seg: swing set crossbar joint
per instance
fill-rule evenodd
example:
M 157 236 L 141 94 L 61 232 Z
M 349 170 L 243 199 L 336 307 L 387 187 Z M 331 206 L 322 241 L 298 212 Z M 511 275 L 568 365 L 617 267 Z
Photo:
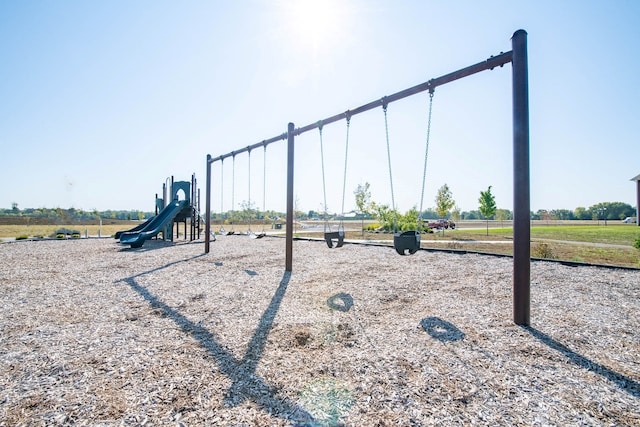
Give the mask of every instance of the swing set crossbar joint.
M 225 161 L 223 160 L 230 157 L 234 157 L 239 154 L 246 152 L 250 152 L 254 149 L 262 147 L 266 148 L 266 146 L 272 143 L 284 140 L 286 140 L 288 136 L 286 133 L 281 134 L 246 147 L 241 149 L 230 152 L 216 157 L 212 157 L 211 155 L 207 155 L 207 163 L 210 164 L 219 161 Z

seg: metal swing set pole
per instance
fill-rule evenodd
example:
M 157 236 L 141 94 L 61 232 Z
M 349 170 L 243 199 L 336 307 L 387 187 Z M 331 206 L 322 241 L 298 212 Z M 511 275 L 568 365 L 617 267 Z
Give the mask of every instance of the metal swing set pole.
M 326 125 L 425 91 L 433 91 L 434 88 L 477 73 L 512 63 L 513 118 L 514 230 L 513 309 L 514 324 L 522 325 L 530 325 L 530 189 L 529 166 L 529 128 L 527 34 L 525 30 L 517 30 L 512 37 L 512 51 L 501 53 L 484 61 L 436 78 L 361 106 L 296 129 L 293 123 L 289 123 L 287 132 L 272 138 L 234 152 L 214 158 L 207 156 L 207 184 L 205 253 L 209 253 L 210 207 L 210 171 L 211 163 L 223 160 L 227 157 L 281 140 L 288 140 L 286 239 L 285 271 L 292 272 L 293 212 L 293 184 L 294 148 L 295 136 L 318 128 L 319 123 Z
M 530 195 L 529 116 L 528 83 L 527 34 L 524 30 L 519 30 L 512 36 L 513 134 L 514 218 L 513 227 L 514 234 L 513 301 L 513 315 L 514 323 L 525 326 L 530 325 Z

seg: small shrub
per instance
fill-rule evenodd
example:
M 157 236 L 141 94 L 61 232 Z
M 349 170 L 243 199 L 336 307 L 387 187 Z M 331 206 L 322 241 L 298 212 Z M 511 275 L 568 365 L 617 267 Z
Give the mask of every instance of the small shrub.
M 372 223 L 374 224 L 370 224 L 366 225 L 364 230 L 370 232 L 374 232 L 376 231 L 380 228 L 380 224 L 376 223 Z
M 532 251 L 532 256 L 537 258 L 550 259 L 556 259 L 558 258 L 553 251 L 553 250 L 549 244 L 543 242 L 537 244 Z
M 16 240 L 23 240 L 28 239 L 28 236 L 26 235 L 20 235 L 16 237 Z
M 463 248 L 463 247 L 462 243 L 454 241 L 447 243 L 447 248 L 459 250 Z
M 636 238 L 635 243 L 634 241 L 634 246 L 636 249 L 640 249 L 640 237 Z

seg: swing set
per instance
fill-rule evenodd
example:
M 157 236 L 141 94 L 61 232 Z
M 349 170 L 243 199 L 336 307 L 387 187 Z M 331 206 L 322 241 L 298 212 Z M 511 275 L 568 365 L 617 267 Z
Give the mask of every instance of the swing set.
M 246 233 L 250 238 L 259 239 L 266 236 L 264 221 L 263 218 L 262 230 L 258 233 L 254 232 L 251 227 L 251 219 L 252 215 L 251 210 L 251 151 L 249 148 L 248 153 L 248 210 L 248 228 Z M 227 231 L 222 224 L 219 230 L 220 235 L 235 235 L 236 233 L 234 228 L 235 206 L 235 152 L 232 156 L 232 182 L 231 195 L 232 201 L 230 225 L 231 229 Z M 266 145 L 264 145 L 263 166 L 263 212 L 265 212 L 266 204 Z M 220 191 L 221 199 L 221 215 L 224 211 L 224 191 L 223 193 L 224 185 L 223 179 L 224 175 L 224 162 L 221 160 L 221 179 L 220 177 L 221 187 Z
M 512 50 L 489 58 L 484 61 L 433 79 L 361 106 L 296 129 L 294 123 L 289 123 L 286 132 L 245 148 L 215 157 L 207 154 L 207 179 L 205 253 L 210 252 L 211 165 L 217 161 L 223 162 L 225 158 L 245 152 L 249 154 L 254 149 L 287 139 L 287 191 L 285 271 L 292 272 L 293 232 L 294 172 L 295 137 L 315 129 L 319 130 L 322 167 L 325 218 L 324 237 L 329 248 L 338 248 L 344 245 L 344 226 L 341 219 L 336 232 L 331 229 L 326 210 L 326 192 L 324 172 L 324 152 L 322 132 L 324 126 L 342 120 L 346 120 L 345 162 L 342 201 L 342 219 L 344 215 L 344 201 L 350 124 L 353 116 L 382 106 L 384 116 L 392 210 L 396 212 L 392 174 L 388 117 L 388 104 L 425 91 L 429 92 L 429 109 L 419 216 L 414 230 L 400 232 L 397 228 L 397 212 L 393 222 L 394 234 L 394 248 L 399 255 L 412 255 L 420 249 L 420 234 L 422 230 L 421 214 L 423 207 L 434 91 L 437 87 L 483 71 L 501 67 L 510 62 L 512 66 L 513 138 L 514 216 L 513 261 L 513 322 L 519 325 L 530 325 L 530 216 L 529 135 L 527 33 L 523 30 L 518 30 L 511 36 Z

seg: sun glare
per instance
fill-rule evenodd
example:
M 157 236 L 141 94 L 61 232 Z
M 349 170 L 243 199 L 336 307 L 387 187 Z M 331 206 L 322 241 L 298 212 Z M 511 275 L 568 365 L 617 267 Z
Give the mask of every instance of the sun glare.
M 288 22 L 295 41 L 302 49 L 312 49 L 315 55 L 335 48 L 342 38 L 348 36 L 347 29 L 347 2 L 334 0 L 296 0 L 283 2 Z

